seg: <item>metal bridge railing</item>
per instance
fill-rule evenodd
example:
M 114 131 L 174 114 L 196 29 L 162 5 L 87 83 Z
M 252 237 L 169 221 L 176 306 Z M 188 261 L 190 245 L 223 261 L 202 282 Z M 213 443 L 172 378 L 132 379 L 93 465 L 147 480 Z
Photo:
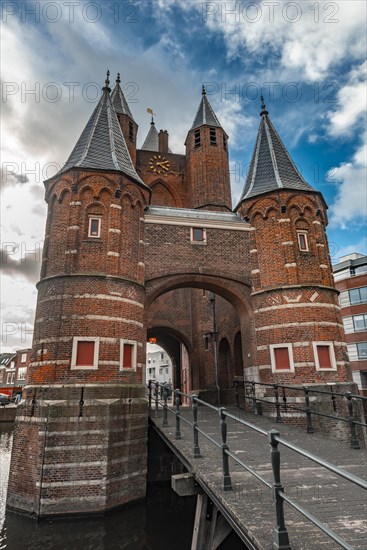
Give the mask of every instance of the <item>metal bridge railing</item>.
M 279 444 L 323 467 L 367 491 L 367 485 L 366 481 L 313 454 L 281 437 L 279 432 L 274 429 L 267 431 L 255 425 L 228 412 L 225 407 L 217 407 L 202 400 L 196 395 L 185 394 L 178 389 L 174 390 L 174 408 L 168 406 L 168 388 L 164 385 L 149 381 L 148 386 L 149 392 L 148 396 L 149 408 L 152 412 L 152 401 L 154 401 L 155 416 L 159 418 L 159 404 L 162 408 L 162 427 L 168 426 L 168 412 L 175 416 L 175 440 L 182 440 L 181 421 L 192 427 L 193 439 L 193 457 L 197 458 L 201 456 L 199 441 L 199 433 L 214 445 L 219 448 L 222 456 L 222 490 L 227 491 L 233 490 L 229 465 L 229 457 L 258 480 L 272 490 L 273 498 L 275 505 L 276 525 L 273 532 L 273 547 L 285 550 L 291 550 L 284 514 L 284 502 L 286 502 L 316 526 L 340 546 L 347 550 L 355 550 L 352 546 L 292 498 L 285 494 L 281 478 Z M 273 479 L 271 484 L 259 474 L 250 466 L 238 458 L 230 449 L 227 442 L 227 422 L 228 418 L 266 437 L 270 445 L 270 457 Z M 221 441 L 217 441 L 203 430 L 199 425 L 198 418 L 198 404 L 219 413 Z M 192 422 L 182 416 L 180 408 L 181 396 L 191 401 L 192 415 Z
M 356 425 L 366 429 L 367 423 L 358 420 L 356 408 L 359 407 L 359 413 L 363 415 L 363 410 L 367 410 L 367 397 L 353 394 L 350 392 L 341 393 L 335 392 L 330 387 L 330 391 L 314 389 L 307 386 L 298 387 L 279 384 L 268 384 L 246 380 L 242 381 L 244 382 L 234 381 L 233 385 L 234 387 L 236 408 L 240 408 L 241 397 L 243 400 L 243 406 L 245 410 L 248 402 L 252 403 L 252 412 L 256 415 L 260 414 L 259 409 L 262 404 L 269 407 L 274 406 L 276 414 L 275 421 L 280 424 L 283 420 L 282 413 L 287 413 L 293 411 L 304 413 L 306 420 L 306 429 L 307 433 L 314 433 L 314 429 L 312 421 L 313 416 L 328 418 L 349 424 L 350 434 L 350 447 L 356 449 L 360 449 L 360 445 L 356 431 Z M 345 399 L 348 412 L 348 416 L 344 418 L 341 414 L 328 414 L 314 410 L 310 407 L 310 394 L 326 396 L 330 398 L 331 407 L 335 413 L 337 412 L 337 398 Z M 287 396 L 286 390 L 290 390 L 294 396 L 294 392 L 298 392 L 304 398 L 304 406 L 298 406 L 289 403 L 290 395 Z M 264 397 L 259 397 L 258 392 L 260 388 L 266 391 L 271 390 L 271 394 Z M 243 384 L 243 393 L 240 393 L 240 384 Z M 283 393 L 280 401 L 279 392 Z

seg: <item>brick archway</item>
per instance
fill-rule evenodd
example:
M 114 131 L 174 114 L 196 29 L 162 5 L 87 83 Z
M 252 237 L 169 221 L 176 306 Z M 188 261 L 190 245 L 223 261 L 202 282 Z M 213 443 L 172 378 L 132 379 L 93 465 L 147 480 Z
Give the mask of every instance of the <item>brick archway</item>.
M 213 341 L 212 310 L 210 304 L 210 298 L 211 292 L 223 300 L 215 306 L 223 313 L 223 303 L 226 303 L 233 316 L 237 318 L 237 324 L 232 334 L 230 328 L 228 333 L 231 343 L 238 330 L 242 333 L 247 342 L 246 350 L 251 350 L 250 356 L 242 357 L 242 363 L 249 367 L 255 354 L 255 340 L 253 326 L 253 317 L 250 299 L 250 287 L 242 282 L 219 275 L 190 273 L 181 273 L 152 279 L 146 283 L 146 308 L 148 332 L 153 326 L 159 326 L 163 331 L 172 332 L 171 326 L 175 326 L 177 320 L 173 312 L 177 309 L 182 316 L 182 304 L 184 300 L 200 313 L 193 321 L 191 335 L 187 324 L 176 328 L 180 334 L 178 338 L 186 345 L 189 357 L 190 372 L 189 376 L 191 388 L 195 390 L 206 390 L 215 386 L 215 359 L 214 348 L 220 344 Z M 169 316 L 162 319 L 162 313 Z M 200 319 L 205 319 L 204 324 Z
M 148 308 L 154 300 L 160 296 L 172 290 L 188 287 L 205 289 L 221 296 L 227 300 L 237 311 L 239 315 L 248 314 L 252 314 L 252 308 L 250 296 L 251 288 L 248 284 L 216 274 L 208 274 L 184 273 L 175 274 L 149 279 L 146 282 L 146 304 Z
M 154 325 L 148 326 L 147 333 L 147 338 L 153 337 L 157 339 L 156 343 L 166 351 L 172 362 L 173 371 L 172 375 L 173 377 L 172 381 L 175 388 L 182 388 L 182 368 L 181 345 L 184 346 L 189 357 L 192 350 L 192 343 L 183 332 L 181 332 L 168 325 Z M 191 380 L 190 382 L 190 388 L 191 386 Z

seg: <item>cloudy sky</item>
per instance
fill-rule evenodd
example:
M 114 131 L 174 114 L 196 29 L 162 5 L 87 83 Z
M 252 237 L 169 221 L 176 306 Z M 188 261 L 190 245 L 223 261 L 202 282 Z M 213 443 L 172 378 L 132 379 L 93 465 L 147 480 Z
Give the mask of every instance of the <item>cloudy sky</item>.
M 2 2 L 1 66 L 2 72 L 1 130 L 2 144 L 1 226 L 2 238 L 1 292 L 2 325 L 1 350 L 6 351 L 30 345 L 46 213 L 43 181 L 65 162 L 99 98 L 107 67 L 111 72 L 112 82 L 120 71 L 125 94 L 139 127 L 138 146 L 142 144 L 149 127 L 148 106 L 155 110 L 157 128 L 168 129 L 171 147 L 174 152 L 183 153 L 186 134 L 194 118 L 201 96 L 201 85 L 205 82 L 210 101 L 229 136 L 233 201 L 235 205 L 242 190 L 259 123 L 260 97 L 262 91 L 272 120 L 305 179 L 323 194 L 329 206 L 329 241 L 333 261 L 352 251 L 366 252 L 366 102 L 366 4 L 365 0 L 313 1 L 288 2 L 284 0 L 232 1 L 144 0 Z

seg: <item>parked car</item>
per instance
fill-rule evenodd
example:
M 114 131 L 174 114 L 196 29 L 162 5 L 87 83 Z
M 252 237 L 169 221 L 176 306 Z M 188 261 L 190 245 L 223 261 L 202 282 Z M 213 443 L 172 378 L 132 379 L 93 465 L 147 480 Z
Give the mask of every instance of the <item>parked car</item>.
M 10 397 L 6 394 L 0 393 L 0 405 L 4 406 L 10 404 L 11 402 L 11 401 Z

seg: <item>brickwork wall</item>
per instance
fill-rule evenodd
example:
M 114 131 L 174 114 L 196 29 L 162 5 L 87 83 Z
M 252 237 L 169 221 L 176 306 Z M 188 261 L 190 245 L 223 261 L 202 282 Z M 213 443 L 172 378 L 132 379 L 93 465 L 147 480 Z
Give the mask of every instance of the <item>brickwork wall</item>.
M 16 440 L 13 450 L 7 505 L 12 509 L 21 510 L 36 515 L 44 515 L 103 512 L 107 508 L 113 508 L 145 497 L 145 486 L 147 435 L 147 418 L 143 387 L 129 385 L 57 386 L 27 387 L 24 391 L 25 401 L 19 405 L 15 436 Z
M 144 290 L 141 286 L 122 279 L 92 276 L 86 279 L 81 276 L 69 276 L 45 280 L 39 283 L 32 356 L 28 379 L 28 384 L 38 384 L 54 382 L 71 383 L 81 382 L 86 383 L 104 382 L 137 383 L 141 382 L 145 366 L 145 353 L 146 331 L 144 319 Z M 73 337 L 99 337 L 99 366 L 97 370 L 71 370 L 71 363 L 73 338 Z M 137 341 L 137 370 L 129 372 L 120 370 L 120 338 Z
M 184 208 L 189 206 L 189 199 L 187 191 L 187 186 L 185 174 L 186 166 L 186 156 L 172 153 L 160 153 L 142 150 L 137 150 L 137 171 L 144 181 L 153 190 L 151 204 L 161 206 L 171 206 L 179 208 Z M 154 160 L 154 156 L 158 157 L 160 155 L 169 161 L 169 170 L 165 171 L 160 174 L 154 173 L 149 166 L 150 161 Z
M 201 139 L 201 143 L 200 147 L 195 147 L 195 131 L 191 130 L 187 136 L 186 145 L 187 167 L 187 181 L 189 192 L 190 208 L 206 208 L 209 210 L 232 210 L 229 172 L 228 153 L 223 147 L 223 137 L 224 133 L 221 128 L 216 128 L 217 141 L 217 145 L 211 145 L 210 140 L 210 126 L 202 126 L 199 128 Z
M 246 373 L 250 375 L 256 370 L 258 380 L 265 382 L 276 382 L 288 384 L 344 381 L 351 380 L 351 372 L 347 360 L 345 340 L 337 294 L 333 284 L 330 259 L 325 229 L 327 221 L 323 200 L 318 193 L 293 193 L 289 191 L 280 191 L 243 202 L 239 212 L 248 219 L 255 231 L 250 234 L 253 308 L 255 315 L 257 356 L 256 367 Z M 270 344 L 292 344 L 294 372 L 272 372 L 271 363 Z M 331 342 L 334 350 L 337 370 L 317 370 L 313 342 L 320 342 Z M 297 230 L 307 231 L 309 251 L 300 251 Z

